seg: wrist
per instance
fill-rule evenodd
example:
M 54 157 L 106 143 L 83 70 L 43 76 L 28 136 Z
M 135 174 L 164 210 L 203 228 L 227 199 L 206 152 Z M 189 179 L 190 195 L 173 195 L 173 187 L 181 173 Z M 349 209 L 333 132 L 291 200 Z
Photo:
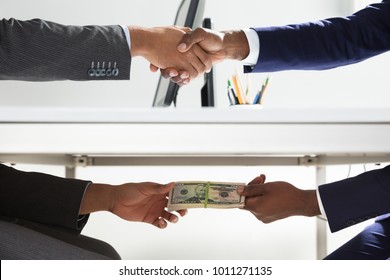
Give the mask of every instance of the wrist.
M 321 214 L 317 198 L 316 190 L 305 190 L 304 193 L 304 198 L 305 202 L 304 204 L 305 206 L 303 215 L 308 217 L 317 216 Z
M 223 32 L 224 34 L 223 44 L 223 48 L 225 52 L 225 59 L 242 60 L 248 56 L 249 54 L 249 44 L 246 36 L 244 32 L 240 30 L 236 31 L 227 31 Z
M 91 183 L 88 187 L 83 198 L 80 209 L 80 214 L 87 214 L 100 211 L 110 211 L 114 202 L 114 188 L 112 185 L 104 184 L 99 184 Z
M 130 50 L 132 57 L 141 56 L 146 57 L 149 51 L 151 45 L 150 41 L 151 35 L 150 37 L 151 30 L 150 28 L 135 26 L 128 26 L 129 31 L 131 40 L 131 46 Z

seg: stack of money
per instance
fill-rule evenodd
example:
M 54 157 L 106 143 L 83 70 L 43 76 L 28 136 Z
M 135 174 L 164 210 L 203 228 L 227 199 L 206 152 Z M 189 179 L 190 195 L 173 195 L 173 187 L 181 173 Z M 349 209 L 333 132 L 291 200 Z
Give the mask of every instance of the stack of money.
M 198 181 L 182 181 L 180 182 L 176 182 L 176 186 L 170 191 L 168 205 L 167 204 L 168 211 L 172 211 L 191 208 L 243 208 L 245 201 L 245 197 L 240 196 L 237 192 L 237 187 L 245 185 L 245 183 L 218 182 Z

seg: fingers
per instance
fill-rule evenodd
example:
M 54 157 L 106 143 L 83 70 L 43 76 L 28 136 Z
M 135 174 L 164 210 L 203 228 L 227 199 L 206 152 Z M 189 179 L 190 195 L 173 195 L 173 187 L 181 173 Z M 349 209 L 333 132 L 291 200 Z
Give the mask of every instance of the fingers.
M 195 67 L 198 71 L 199 72 L 210 72 L 210 71 L 212 67 L 213 66 L 211 57 L 198 45 L 194 45 L 192 49 L 194 53 L 199 60 L 201 64 L 197 67 Z
M 188 72 L 186 71 L 177 71 L 176 69 L 172 68 L 169 68 L 165 69 L 160 69 L 161 74 L 163 78 L 169 79 L 173 82 L 181 86 L 184 85 L 189 84 L 190 80 L 190 77 Z
M 168 68 L 166 69 L 160 69 L 160 72 L 163 77 L 164 78 L 168 79 L 171 78 L 170 73 L 171 73 L 170 70 L 172 68 Z M 177 73 L 176 69 L 175 70 Z
M 178 84 L 180 86 L 186 85 L 190 83 L 190 79 L 188 73 L 187 75 L 183 75 L 179 74 L 177 77 L 171 78 L 171 81 Z
M 184 54 L 187 62 L 187 66 L 186 64 L 181 70 L 183 70 L 189 74 L 190 81 L 191 80 L 197 78 L 198 76 L 206 71 L 206 67 L 204 63 L 201 60 L 195 53 L 194 51 L 190 51 Z M 193 49 L 197 48 L 200 53 L 201 51 L 199 46 L 198 46 L 194 46 Z
M 177 223 L 179 219 L 178 218 L 175 214 L 169 212 L 164 210 L 161 215 L 162 216 L 158 218 L 151 224 L 157 227 L 162 229 L 167 227 L 168 223 L 168 222 L 173 223 Z M 187 210 L 183 210 L 176 211 L 183 217 L 187 212 Z
M 161 229 L 163 229 L 167 227 L 167 223 L 164 219 L 160 218 L 158 218 L 151 224 Z
M 161 71 L 164 78 L 170 78 L 172 82 L 182 85 L 188 84 L 191 80 L 197 78 L 199 75 L 210 71 L 212 67 L 212 60 L 210 56 L 198 45 L 194 45 L 191 50 L 183 54 L 183 60 L 187 61 L 187 65 L 182 66 L 182 69 L 177 70 L 172 68 L 168 68 Z
M 164 210 L 161 217 L 162 218 L 171 223 L 177 223 L 178 221 L 178 217 L 176 215 L 165 210 Z
M 251 181 L 250 181 L 246 187 L 242 186 L 240 186 L 237 190 L 237 191 L 240 195 L 249 197 L 251 196 L 255 196 L 262 195 L 265 189 L 258 185 L 261 185 L 265 183 L 266 177 L 264 174 L 262 174 Z M 252 186 L 255 185 L 257 186 Z
M 171 67 L 164 69 L 160 69 L 161 74 L 164 78 L 169 79 L 171 79 L 180 75 L 180 73 L 183 73 L 181 72 L 180 72 L 176 69 L 172 67 Z M 188 73 L 187 74 L 188 76 Z
M 153 72 L 153 73 L 158 71 L 160 69 L 158 67 L 152 64 L 150 64 L 150 71 Z
M 188 60 L 197 73 L 191 73 L 192 68 L 188 69 L 191 79 L 192 79 L 201 74 L 205 72 L 210 72 L 213 62 L 209 54 L 198 45 L 197 43 L 205 39 L 207 33 L 202 30 L 204 29 L 198 29 L 191 33 L 184 34 L 181 42 L 188 42 L 183 44 L 179 45 L 179 47 L 184 54 L 188 57 Z M 193 36 L 194 40 L 193 40 L 187 36 Z
M 169 183 L 161 186 L 163 187 L 159 189 L 163 192 L 161 193 L 167 193 L 176 186 L 176 183 L 175 182 L 171 182 Z
M 249 185 L 243 188 L 240 188 L 237 190 L 240 195 L 242 196 L 251 197 L 264 195 L 265 191 L 264 185 L 262 184 L 258 184 L 260 185 Z
M 260 184 L 264 184 L 265 180 L 266 180 L 266 176 L 263 174 L 261 174 L 261 175 L 257 177 L 247 184 L 249 185 Z
M 199 74 L 203 73 L 207 70 L 206 67 L 211 67 L 208 65 L 212 64 L 205 57 L 206 55 L 200 53 L 203 51 L 198 51 L 197 54 L 202 55 L 202 59 L 206 60 L 207 66 L 203 63 L 195 53 L 192 51 L 182 55 L 181 62 L 181 66 L 169 67 L 164 69 L 160 69 L 161 75 L 167 79 L 171 79 L 171 81 L 180 85 L 188 84 L 191 80 L 199 76 Z M 153 72 L 159 68 L 151 64 L 149 69 Z
M 185 52 L 192 48 L 192 46 L 206 39 L 207 35 L 207 33 L 201 28 L 199 28 L 195 30 L 196 31 L 186 33 L 183 37 L 178 46 L 178 51 L 183 52 Z
M 175 26 L 178 28 L 182 30 L 186 33 L 189 33 L 193 30 L 189 27 Z
M 163 77 L 168 79 L 170 78 L 177 77 L 180 73 L 175 68 L 171 67 L 164 69 L 160 69 L 161 74 Z M 157 72 L 159 69 L 158 67 L 152 64 L 150 64 L 150 68 L 151 72 Z M 188 73 L 187 74 L 188 76 Z
M 188 211 L 187 209 L 183 209 L 181 210 L 177 210 L 177 211 L 180 215 L 181 217 L 185 217 L 183 216 L 187 215 Z

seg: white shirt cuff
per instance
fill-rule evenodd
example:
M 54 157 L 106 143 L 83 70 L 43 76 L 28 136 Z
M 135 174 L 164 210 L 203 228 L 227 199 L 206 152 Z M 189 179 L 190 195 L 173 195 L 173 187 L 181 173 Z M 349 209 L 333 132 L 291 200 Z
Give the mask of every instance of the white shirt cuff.
M 131 49 L 130 33 L 128 27 L 126 26 L 121 25 L 122 28 L 124 32 L 128 45 L 129 49 Z
M 317 199 L 318 203 L 321 214 L 319 217 L 325 219 L 327 219 L 326 215 L 322 202 L 319 192 L 319 188 L 318 187 L 316 191 Z
M 256 65 L 258 61 L 260 50 L 260 42 L 259 37 L 256 31 L 252 29 L 242 29 L 245 34 L 247 38 L 249 46 L 249 54 L 246 58 L 241 61 L 244 65 Z

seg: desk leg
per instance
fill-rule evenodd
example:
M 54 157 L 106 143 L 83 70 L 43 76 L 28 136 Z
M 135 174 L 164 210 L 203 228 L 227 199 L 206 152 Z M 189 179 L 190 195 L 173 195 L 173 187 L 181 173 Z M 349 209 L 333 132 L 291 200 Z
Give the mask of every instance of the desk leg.
M 65 169 L 65 177 L 68 178 L 72 178 L 72 179 L 76 178 L 76 169 L 77 168 L 73 167 L 66 166 Z
M 324 258 L 327 254 L 327 221 L 323 220 L 324 219 L 317 218 L 316 221 L 316 230 L 317 258 L 319 260 Z M 317 166 L 316 169 L 316 185 L 317 187 L 322 184 L 326 183 L 326 167 L 324 166 Z

